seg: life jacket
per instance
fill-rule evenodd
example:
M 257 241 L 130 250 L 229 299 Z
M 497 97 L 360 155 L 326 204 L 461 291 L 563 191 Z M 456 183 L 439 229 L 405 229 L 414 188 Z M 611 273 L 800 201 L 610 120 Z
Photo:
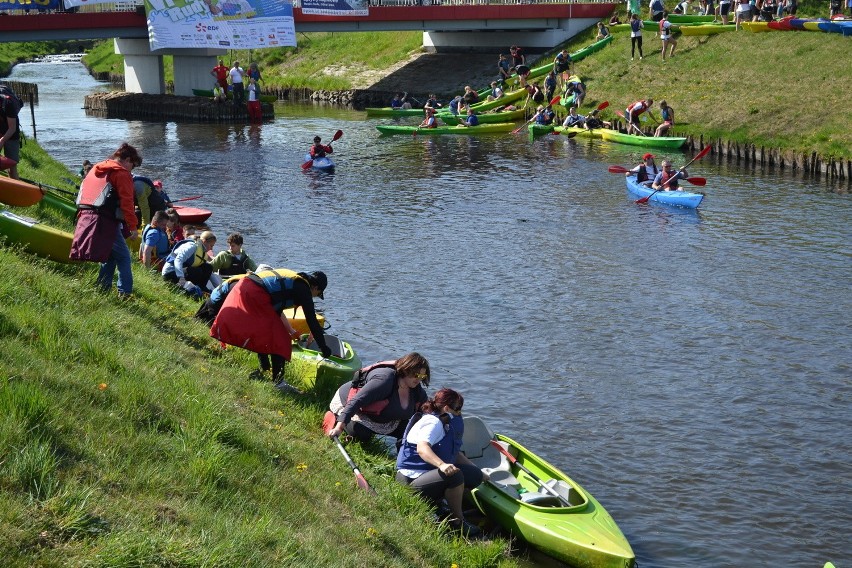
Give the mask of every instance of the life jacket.
M 23 100 L 7 85 L 0 85 L 0 106 L 6 118 L 17 118 L 19 112 L 24 105 Z M 19 135 L 20 131 L 20 120 L 16 120 L 16 129 L 15 136 Z
M 241 254 L 242 258 L 238 259 L 235 255 L 231 254 L 231 263 L 229 266 L 219 269 L 219 275 L 230 276 L 241 274 L 245 274 L 247 272 L 246 263 L 248 259 L 248 255 L 243 252 Z
M 370 380 L 368 376 L 373 370 L 383 368 L 391 368 L 396 369 L 396 360 L 389 360 L 385 361 L 381 361 L 355 371 L 347 397 L 347 402 L 353 398 L 366 384 Z M 361 408 L 358 414 L 379 415 L 384 408 L 389 404 L 389 399 L 384 399 L 369 404 Z
M 181 246 L 189 242 L 192 242 L 196 244 L 196 249 L 194 254 L 193 261 L 190 265 L 192 267 L 196 267 L 202 265 L 206 260 L 204 256 L 205 254 L 204 248 L 200 241 L 190 238 L 175 243 L 166 259 L 166 263 L 174 263 L 176 259 L 176 250 Z
M 168 236 L 153 225 L 149 225 L 143 230 L 139 252 L 139 260 L 144 262 L 143 252 L 145 245 L 145 238 L 149 235 L 151 231 L 156 231 L 160 232 L 160 237 L 157 244 L 152 251 L 152 262 L 165 257 L 169 251 L 168 240 Z M 165 242 L 165 247 L 161 249 L 160 246 L 161 242 Z
M 672 120 L 671 117 L 671 112 L 670 107 L 666 107 L 665 109 L 661 109 L 661 117 L 664 122 L 669 122 Z
M 634 103 L 627 107 L 628 114 L 637 116 L 648 109 L 648 106 L 644 100 L 641 100 Z
M 135 194 L 135 198 L 138 205 L 138 199 L 144 194 L 145 186 L 150 187 L 150 192 L 147 198 L 151 216 L 157 211 L 165 211 L 167 208 L 166 204 L 167 200 L 164 192 L 157 190 L 154 186 L 153 181 L 146 177 L 134 175 L 133 177 Z
M 453 463 L 461 449 L 464 429 L 463 417 L 443 413 L 438 415 L 444 427 L 445 435 L 438 443 L 431 446 L 432 451 L 444 462 Z M 417 445 L 407 441 L 409 431 L 423 416 L 423 412 L 416 412 L 410 420 L 405 430 L 397 460 L 396 469 L 430 470 L 435 469 L 433 465 L 426 463 L 417 452 Z
M 656 167 L 654 167 L 653 175 L 649 173 L 647 165 L 641 164 L 637 173 L 636 181 L 639 183 L 654 179 L 658 173 Z
M 641 20 L 637 19 L 635 20 L 631 20 L 630 24 L 632 32 L 639 32 L 642 26 Z
M 325 157 L 326 153 L 325 146 L 321 144 L 315 144 L 311 146 L 310 153 L 313 158 L 318 158 Z
M 659 32 L 661 36 L 664 36 L 669 35 L 670 32 L 668 28 L 664 25 L 668 23 L 668 20 L 664 19 L 659 22 Z
M 655 14 L 664 11 L 664 6 L 662 1 L 660 0 L 654 0 L 651 4 L 650 9 L 651 7 L 651 12 Z
M 296 282 L 300 280 L 310 287 L 308 280 L 294 271 L 285 269 L 275 269 L 273 270 L 250 274 L 246 277 L 264 288 L 270 295 L 275 310 L 280 313 L 284 309 L 292 307 L 296 304 L 291 296 L 291 292 Z
M 121 218 L 119 206 L 119 197 L 118 192 L 108 180 L 108 175 L 101 178 L 95 176 L 93 167 L 84 179 L 80 187 L 76 200 L 77 208 L 83 210 L 95 210 L 100 214 L 105 212 L 113 215 L 116 219 Z
M 678 188 L 678 177 L 675 177 L 680 173 L 676 170 L 673 174 L 663 169 L 662 175 L 660 181 L 660 188 L 674 189 Z M 674 178 L 670 183 L 666 184 L 671 178 Z

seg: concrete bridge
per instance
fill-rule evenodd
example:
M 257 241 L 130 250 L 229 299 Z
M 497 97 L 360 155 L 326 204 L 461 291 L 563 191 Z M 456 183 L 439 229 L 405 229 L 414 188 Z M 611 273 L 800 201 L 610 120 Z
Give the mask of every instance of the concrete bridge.
M 369 16 L 326 16 L 305 14 L 294 3 L 294 19 L 296 32 L 350 32 L 422 30 L 424 48 L 436 51 L 501 51 L 514 44 L 523 46 L 528 53 L 546 51 L 563 42 L 612 13 L 616 6 L 615 2 L 490 3 L 486 0 L 445 0 L 440 4 L 430 0 L 416 0 L 428 5 L 370 5 Z M 224 50 L 191 48 L 150 51 L 146 18 L 142 6 L 123 4 L 125 10 L 98 11 L 103 5 L 86 6 L 85 11 L 16 15 L 12 12 L 0 18 L 0 42 L 115 38 L 116 52 L 125 57 L 125 89 L 130 92 L 161 94 L 165 92 L 162 55 L 174 55 L 175 95 L 191 95 L 193 88 L 209 88 L 211 81 L 209 73 L 217 57 L 226 54 Z M 373 0 L 380 2 L 408 2 L 413 0 Z

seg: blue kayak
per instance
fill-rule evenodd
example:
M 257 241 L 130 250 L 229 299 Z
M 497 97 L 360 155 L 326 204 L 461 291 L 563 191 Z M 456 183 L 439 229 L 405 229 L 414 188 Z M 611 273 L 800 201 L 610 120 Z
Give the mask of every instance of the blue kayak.
M 626 176 L 626 184 L 628 193 L 639 198 L 650 196 L 649 201 L 675 206 L 694 209 L 698 207 L 704 198 L 703 194 L 684 191 L 659 191 L 655 193 L 651 187 L 636 182 L 635 178 Z
M 334 163 L 329 157 L 326 156 L 318 158 L 314 158 L 311 167 L 311 169 L 318 171 L 329 172 L 334 172 L 335 167 Z M 312 159 L 309 153 L 305 155 L 305 163 Z

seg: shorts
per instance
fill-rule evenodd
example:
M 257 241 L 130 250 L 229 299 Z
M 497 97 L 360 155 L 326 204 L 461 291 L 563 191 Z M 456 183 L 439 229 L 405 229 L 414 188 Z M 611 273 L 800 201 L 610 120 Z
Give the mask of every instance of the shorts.
M 652 21 L 658 22 L 662 20 L 663 18 L 663 12 L 659 12 L 652 15 Z
M 720 6 L 720 15 L 725 16 L 729 15 L 731 4 L 729 3 L 720 3 L 719 8 Z
M 21 161 L 20 160 L 20 140 L 9 140 L 5 142 L 2 150 L 4 155 L 8 158 L 17 162 Z

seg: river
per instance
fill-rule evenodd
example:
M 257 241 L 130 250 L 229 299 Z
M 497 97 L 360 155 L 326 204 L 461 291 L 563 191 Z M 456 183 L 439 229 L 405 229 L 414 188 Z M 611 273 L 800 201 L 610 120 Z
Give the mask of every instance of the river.
M 210 223 L 222 248 L 228 231 L 242 231 L 247 251 L 261 263 L 327 272 L 330 281 L 323 307 L 335 333 L 352 344 L 366 363 L 420 350 L 434 366 L 433 387 L 450 386 L 465 394 L 465 412 L 483 416 L 495 430 L 511 436 L 573 476 L 608 509 L 633 546 L 641 567 L 823 566 L 823 562 L 848 560 L 852 530 L 852 300 L 852 196 L 845 186 L 715 163 L 712 156 L 692 165 L 690 174 L 707 177 L 706 198 L 698 212 L 634 203 L 625 193 L 623 177 L 606 172 L 609 164 L 637 164 L 642 150 L 551 135 L 532 143 L 524 136 L 461 137 L 380 136 L 364 113 L 309 105 L 283 104 L 274 123 L 258 126 L 130 122 L 87 117 L 81 107 L 84 94 L 107 88 L 91 79 L 80 64 L 35 63 L 16 66 L 11 79 L 39 83 L 40 101 L 35 112 L 38 142 L 75 172 L 83 159 L 102 160 L 126 140 L 140 149 L 145 161 L 138 173 L 163 180 L 172 198 L 203 194 L 197 205 L 215 211 Z M 328 141 L 338 128 L 345 134 L 334 146 L 338 172 L 332 175 L 305 173 L 298 167 L 315 133 Z M 675 151 L 676 165 L 691 158 Z

